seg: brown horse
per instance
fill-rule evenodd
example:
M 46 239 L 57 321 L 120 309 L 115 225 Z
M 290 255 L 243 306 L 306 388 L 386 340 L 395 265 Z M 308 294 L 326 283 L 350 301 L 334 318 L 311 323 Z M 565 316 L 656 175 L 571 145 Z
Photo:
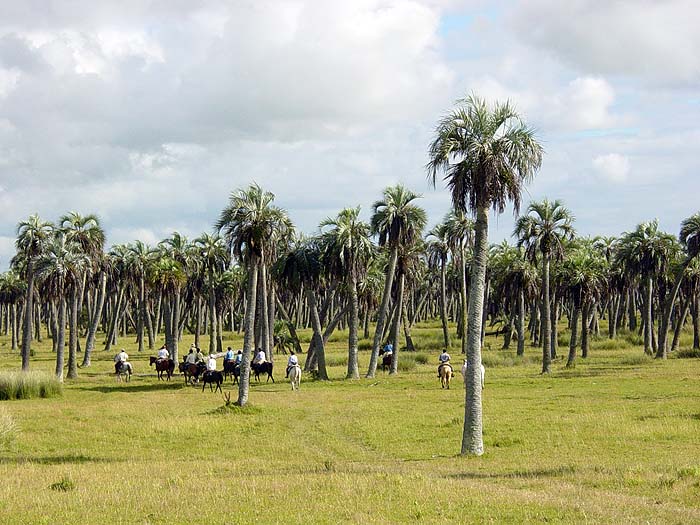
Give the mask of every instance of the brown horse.
M 384 372 L 385 372 L 392 367 L 391 366 L 392 358 L 393 354 L 386 354 L 384 349 L 380 349 L 378 356 L 382 357 L 381 367 Z
M 163 375 L 165 372 L 167 375 L 167 380 L 169 381 L 174 371 L 175 363 L 173 359 L 159 359 L 155 357 L 151 356 L 150 359 L 149 366 L 153 366 L 155 364 L 156 371 L 158 372 L 158 380 L 164 380 Z
M 184 376 L 185 384 L 194 384 L 198 382 L 199 376 L 205 368 L 197 364 L 193 364 L 184 362 L 179 364 L 179 370 Z
M 450 382 L 453 376 L 453 370 L 451 364 L 442 364 L 439 369 L 441 385 L 443 389 L 445 388 L 450 389 Z

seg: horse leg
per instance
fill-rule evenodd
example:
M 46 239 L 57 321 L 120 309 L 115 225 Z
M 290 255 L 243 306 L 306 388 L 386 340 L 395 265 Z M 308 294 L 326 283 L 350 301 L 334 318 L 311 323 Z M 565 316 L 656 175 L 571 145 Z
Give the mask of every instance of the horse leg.
M 221 383 L 221 381 L 217 381 L 217 387 L 215 391 L 216 392 L 217 390 L 221 392 L 222 392 Z

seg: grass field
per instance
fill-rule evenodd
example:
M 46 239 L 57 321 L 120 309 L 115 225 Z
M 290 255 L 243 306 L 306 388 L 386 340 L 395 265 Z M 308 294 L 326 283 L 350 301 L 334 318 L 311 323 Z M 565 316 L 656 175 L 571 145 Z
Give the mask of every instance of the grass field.
M 0 451 L 0 521 L 4 523 L 398 523 L 519 523 L 523 522 L 628 523 L 700 523 L 700 359 L 669 359 L 666 363 L 645 359 L 637 337 L 622 335 L 618 341 L 593 340 L 590 357 L 569 371 L 557 359 L 550 377 L 539 376 L 539 349 L 528 347 L 524 361 L 500 350 L 500 341 L 488 337 L 483 359 L 487 367 L 484 395 L 485 455 L 480 458 L 459 457 L 465 389 L 458 380 L 449 391 L 441 390 L 435 373 L 439 325 L 426 323 L 413 329 L 419 353 L 402 353 L 402 372 L 395 378 L 380 373 L 374 380 L 345 381 L 345 333 L 334 334 L 329 351 L 331 382 L 312 382 L 305 375 L 300 392 L 292 393 L 279 360 L 275 384 L 255 384 L 250 391 L 251 407 L 245 410 L 222 410 L 223 396 L 184 385 L 179 375 L 169 384 L 158 382 L 144 355 L 138 355 L 132 343 L 126 346 L 137 374 L 129 384 L 118 384 L 110 373 L 113 356 L 99 352 L 92 367 L 80 371 L 80 379 L 66 383 L 62 397 L 0 402 L 19 427 L 18 439 Z M 52 371 L 54 363 L 49 340 L 36 345 L 31 368 Z M 0 338 L 0 365 L 3 370 L 19 368 L 19 356 L 9 351 L 9 340 Z M 361 352 L 361 371 L 367 370 L 368 351 Z M 239 348 L 241 339 L 228 339 L 224 342 Z M 187 336 L 180 347 L 188 348 L 193 337 Z

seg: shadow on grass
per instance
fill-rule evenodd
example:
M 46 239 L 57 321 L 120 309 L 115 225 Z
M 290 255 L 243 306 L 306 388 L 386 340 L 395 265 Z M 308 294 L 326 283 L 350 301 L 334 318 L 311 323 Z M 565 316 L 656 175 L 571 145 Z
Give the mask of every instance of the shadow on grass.
M 113 385 L 87 386 L 78 387 L 81 390 L 105 393 L 126 392 L 148 392 L 168 390 L 178 390 L 186 387 L 185 383 L 179 382 L 158 382 L 160 383 L 148 384 L 116 383 Z
M 0 457 L 0 464 L 31 464 L 50 465 L 73 464 L 100 463 L 116 463 L 124 460 L 120 458 L 109 458 L 80 455 L 70 455 L 34 457 L 29 456 L 17 457 Z
M 506 479 L 529 478 L 553 478 L 575 473 L 577 469 L 573 466 L 560 466 L 562 467 L 535 469 L 522 469 L 509 472 L 495 473 L 473 472 L 468 472 L 452 474 L 446 476 L 453 479 Z

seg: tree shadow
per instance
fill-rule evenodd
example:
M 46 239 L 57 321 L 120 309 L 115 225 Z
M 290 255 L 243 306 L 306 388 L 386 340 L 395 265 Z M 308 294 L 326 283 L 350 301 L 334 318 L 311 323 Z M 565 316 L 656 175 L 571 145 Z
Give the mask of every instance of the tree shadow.
M 495 473 L 473 472 L 468 472 L 449 474 L 445 476 L 454 479 L 507 479 L 530 478 L 553 478 L 575 473 L 577 469 L 573 466 L 560 466 L 562 467 L 531 469 L 521 469 L 509 472 Z
M 82 390 L 105 393 L 106 394 L 118 392 L 148 392 L 168 390 L 178 390 L 187 387 L 183 382 L 162 382 L 147 384 L 117 383 L 110 385 L 88 386 L 78 387 Z
M 72 454 L 66 454 L 68 455 L 30 457 L 32 456 L 8 457 L 0 457 L 0 464 L 30 464 L 50 465 L 73 464 L 100 463 L 114 463 L 124 461 L 123 459 L 117 458 L 110 458 L 90 456 L 80 454 L 76 455 Z

